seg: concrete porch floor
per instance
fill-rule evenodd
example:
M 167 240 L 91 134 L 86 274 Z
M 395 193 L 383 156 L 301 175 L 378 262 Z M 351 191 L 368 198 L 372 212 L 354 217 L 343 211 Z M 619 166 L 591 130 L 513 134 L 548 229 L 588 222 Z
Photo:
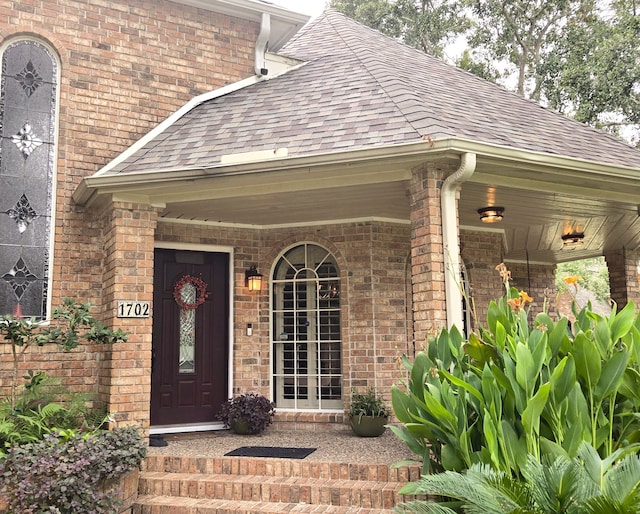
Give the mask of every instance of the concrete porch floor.
M 228 452 L 242 446 L 275 446 L 317 449 L 304 459 L 308 461 L 384 464 L 391 464 L 407 460 L 418 461 L 417 457 L 388 428 L 381 437 L 366 438 L 355 436 L 350 429 L 325 431 L 284 431 L 269 427 L 260 435 L 237 435 L 228 430 L 180 434 L 168 434 L 163 437 L 169 445 L 162 447 L 149 447 L 148 455 L 212 457 L 222 456 Z

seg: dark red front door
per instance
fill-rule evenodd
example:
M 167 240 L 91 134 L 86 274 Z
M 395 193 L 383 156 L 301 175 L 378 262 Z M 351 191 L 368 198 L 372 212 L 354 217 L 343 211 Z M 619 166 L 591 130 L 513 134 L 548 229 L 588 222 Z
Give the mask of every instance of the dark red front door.
M 152 426 L 213 422 L 222 402 L 227 399 L 228 370 L 229 278 L 229 254 L 161 249 L 156 249 L 155 254 L 151 398 L 151 422 Z M 178 304 L 174 296 L 174 289 L 186 275 L 200 280 L 205 284 L 208 295 L 205 301 L 195 309 L 186 309 Z M 180 300 L 189 302 L 198 296 L 197 281 L 186 279 L 189 284 Z

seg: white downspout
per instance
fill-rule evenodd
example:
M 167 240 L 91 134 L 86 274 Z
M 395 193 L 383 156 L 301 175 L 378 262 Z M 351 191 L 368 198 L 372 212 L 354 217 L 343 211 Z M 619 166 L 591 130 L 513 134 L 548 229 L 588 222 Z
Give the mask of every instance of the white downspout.
M 458 185 L 469 179 L 476 170 L 476 153 L 464 153 L 461 157 L 460 166 L 454 173 L 446 178 L 441 189 L 441 210 L 443 238 L 445 281 L 445 296 L 447 316 L 447 327 L 452 328 L 455 324 L 463 334 L 465 328 L 462 309 L 462 287 L 460 278 L 461 274 L 459 238 L 458 227 L 458 215 L 456 201 L 456 193 Z
M 260 32 L 257 38 L 255 48 L 254 70 L 256 75 L 261 76 L 265 76 L 269 73 L 266 67 L 266 55 L 268 43 L 271 31 L 270 14 L 264 12 L 262 16 Z

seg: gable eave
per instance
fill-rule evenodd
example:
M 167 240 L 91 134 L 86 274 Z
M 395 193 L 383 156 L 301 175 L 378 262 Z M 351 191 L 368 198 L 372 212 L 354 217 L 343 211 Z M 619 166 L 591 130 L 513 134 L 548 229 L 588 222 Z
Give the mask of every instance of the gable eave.
M 252 0 L 172 0 L 178 3 L 202 9 L 211 10 L 219 13 L 259 22 L 263 13 L 271 15 L 271 31 L 269 45 L 270 51 L 276 51 L 289 41 L 309 20 L 310 16 L 287 9 L 268 2 Z
M 564 190 L 584 193 L 607 191 L 622 201 L 629 202 L 640 193 L 640 169 L 545 153 L 458 138 L 445 138 L 438 140 L 424 141 L 344 151 L 266 159 L 241 161 L 230 164 L 217 164 L 205 167 L 148 169 L 142 172 L 115 174 L 98 174 L 84 178 L 72 196 L 77 205 L 90 205 L 100 196 L 125 192 L 147 195 L 151 203 L 161 201 L 162 191 L 171 190 L 173 195 L 182 190 L 186 198 L 195 188 L 202 194 L 202 187 L 194 188 L 194 182 L 214 184 L 219 179 L 271 173 L 293 173 L 298 170 L 351 169 L 364 166 L 377 175 L 383 168 L 388 176 L 385 180 L 407 180 L 406 172 L 421 164 L 442 160 L 457 161 L 463 153 L 473 153 L 477 155 L 478 169 L 472 180 L 479 183 L 497 183 L 522 187 L 547 187 L 553 183 Z M 358 180 L 367 181 L 366 175 Z

